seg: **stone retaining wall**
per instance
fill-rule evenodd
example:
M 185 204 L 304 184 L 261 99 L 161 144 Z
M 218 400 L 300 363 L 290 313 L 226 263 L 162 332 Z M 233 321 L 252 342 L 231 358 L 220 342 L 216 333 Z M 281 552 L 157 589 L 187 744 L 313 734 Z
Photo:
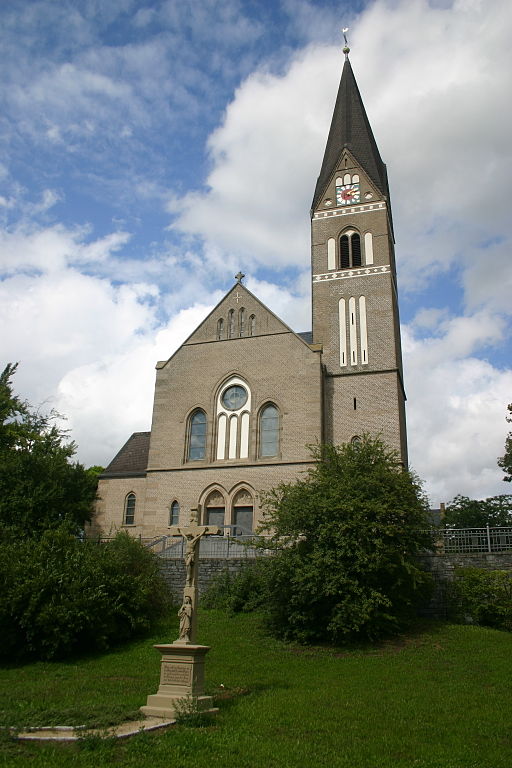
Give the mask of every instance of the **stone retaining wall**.
M 505 570 L 512 571 L 512 550 L 501 553 L 435 554 L 429 553 L 420 556 L 420 562 L 423 568 L 433 574 L 435 584 L 434 595 L 429 605 L 421 613 L 433 617 L 444 618 L 447 614 L 447 601 L 446 596 L 448 583 L 453 582 L 455 571 L 460 568 L 479 568 L 489 570 Z M 242 558 L 238 559 L 206 558 L 199 558 L 199 591 L 200 595 L 204 593 L 214 577 L 227 569 L 231 574 L 235 574 L 252 563 L 254 559 Z M 185 568 L 183 560 L 161 558 L 161 570 L 174 598 L 177 604 L 181 601 L 185 580 Z
M 198 584 L 200 596 L 204 593 L 211 582 L 216 575 L 226 570 L 233 574 L 240 572 L 243 568 L 254 562 L 254 559 L 245 558 L 241 559 L 200 558 L 198 566 L 199 573 Z M 161 558 L 161 570 L 167 584 L 168 584 L 174 599 L 177 603 L 181 602 L 183 591 L 185 584 L 185 568 L 183 560 L 165 558 Z
M 501 570 L 512 571 L 512 551 L 497 553 L 488 553 L 438 554 L 428 553 L 421 555 L 419 559 L 423 568 L 432 573 L 434 580 L 434 593 L 430 604 L 423 610 L 422 614 L 438 618 L 445 618 L 448 612 L 447 597 L 447 589 L 455 577 L 455 570 L 462 568 L 476 568 L 488 570 Z

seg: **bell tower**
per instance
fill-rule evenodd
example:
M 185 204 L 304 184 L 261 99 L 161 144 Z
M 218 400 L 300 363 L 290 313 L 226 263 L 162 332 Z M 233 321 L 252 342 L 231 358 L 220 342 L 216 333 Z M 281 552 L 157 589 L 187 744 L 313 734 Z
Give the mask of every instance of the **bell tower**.
M 324 376 L 324 440 L 337 444 L 355 439 L 364 432 L 380 435 L 387 444 L 399 451 L 403 462 L 407 466 L 407 448 L 405 418 L 405 394 L 403 380 L 392 217 L 386 167 L 380 156 L 348 57 L 349 47 L 344 47 L 345 60 L 324 156 L 314 195 L 311 214 L 312 244 L 312 313 L 313 343 L 321 345 Z

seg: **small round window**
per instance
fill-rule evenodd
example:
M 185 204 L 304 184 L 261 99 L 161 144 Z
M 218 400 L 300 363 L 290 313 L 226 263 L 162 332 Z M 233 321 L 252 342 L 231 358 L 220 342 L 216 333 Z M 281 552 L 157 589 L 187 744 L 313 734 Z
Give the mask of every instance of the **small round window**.
M 234 411 L 240 409 L 247 402 L 248 396 L 247 392 L 243 386 L 235 385 L 226 389 L 222 396 L 222 405 L 228 410 Z

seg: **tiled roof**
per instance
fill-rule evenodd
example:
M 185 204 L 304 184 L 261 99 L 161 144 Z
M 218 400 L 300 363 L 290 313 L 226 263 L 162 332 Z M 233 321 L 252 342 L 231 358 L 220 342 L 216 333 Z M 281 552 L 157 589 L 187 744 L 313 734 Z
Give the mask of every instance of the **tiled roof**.
M 313 342 L 313 336 L 312 331 L 307 331 L 309 332 L 301 332 L 296 334 L 308 344 L 312 344 Z
M 137 432 L 132 434 L 128 440 L 115 457 L 106 468 L 101 476 L 144 474 L 147 468 L 148 460 L 150 438 L 151 432 Z
M 342 149 L 347 147 L 381 193 L 389 197 L 386 168 L 380 156 L 348 57 L 344 65 L 330 129 L 320 174 L 317 181 L 312 207 L 315 209 L 337 165 Z

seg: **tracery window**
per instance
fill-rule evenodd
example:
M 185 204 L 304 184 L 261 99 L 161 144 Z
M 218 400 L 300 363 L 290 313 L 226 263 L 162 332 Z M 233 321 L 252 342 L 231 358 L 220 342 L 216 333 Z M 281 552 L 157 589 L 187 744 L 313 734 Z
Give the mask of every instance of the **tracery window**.
M 277 408 L 274 404 L 269 404 L 264 407 L 260 413 L 259 424 L 259 455 L 262 457 L 270 457 L 277 456 L 279 452 L 279 412 Z
M 188 444 L 187 456 L 190 461 L 205 459 L 206 454 L 207 426 L 207 420 L 206 415 L 203 410 L 197 409 L 191 416 L 189 421 Z
M 225 500 L 220 491 L 215 490 L 210 493 L 205 503 L 206 517 L 205 523 L 208 525 L 223 527 L 225 523 Z
M 127 495 L 125 500 L 124 515 L 124 525 L 134 525 L 135 519 L 136 495 L 132 492 Z
M 252 496 L 248 490 L 242 488 L 236 495 L 233 501 L 233 521 L 235 528 L 234 532 L 236 536 L 250 535 L 253 531 L 253 518 L 254 504 Z

